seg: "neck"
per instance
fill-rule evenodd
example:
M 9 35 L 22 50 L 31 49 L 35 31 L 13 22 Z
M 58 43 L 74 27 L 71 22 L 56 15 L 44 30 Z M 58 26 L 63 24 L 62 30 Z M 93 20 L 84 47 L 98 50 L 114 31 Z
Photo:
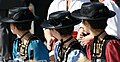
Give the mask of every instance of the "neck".
M 62 37 L 63 41 L 63 42 L 67 40 L 67 39 L 71 37 L 72 36 L 65 36 L 67 37 Z
M 99 40 L 102 40 L 107 34 L 106 32 L 101 33 L 103 30 L 100 29 L 92 30 L 92 32 L 91 33 L 93 36 L 97 36 L 98 34 L 100 34 L 98 37 L 99 38 Z M 100 33 L 101 33 L 101 34 Z
M 18 38 L 21 38 L 22 41 L 24 41 L 24 40 L 28 40 L 29 37 L 32 35 L 30 32 L 29 33 L 27 33 L 28 31 L 20 31 L 17 33 L 17 36 Z M 26 34 L 25 34 L 26 33 Z M 25 35 L 24 34 L 25 34 Z M 23 37 L 22 36 L 23 36 Z M 22 37 L 22 38 L 21 37 Z
M 27 31 L 20 31 L 17 33 L 17 37 L 20 38 L 22 37 L 24 33 L 29 32 Z
M 76 39 L 72 38 L 70 39 L 71 36 L 62 37 L 64 43 L 65 41 L 64 46 L 68 47 L 69 44 Z M 66 40 L 68 40 L 67 43 Z M 69 40 L 68 39 L 69 39 Z

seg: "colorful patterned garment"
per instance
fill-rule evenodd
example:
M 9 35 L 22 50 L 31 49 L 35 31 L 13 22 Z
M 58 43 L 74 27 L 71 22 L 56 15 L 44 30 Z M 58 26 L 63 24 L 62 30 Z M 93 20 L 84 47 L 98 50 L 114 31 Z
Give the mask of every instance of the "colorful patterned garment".
M 106 36 L 104 39 L 109 39 L 109 40 L 106 40 L 104 41 L 104 44 L 105 42 L 108 41 L 108 43 L 106 44 L 106 46 L 102 48 L 103 51 L 103 48 L 105 48 L 105 53 L 102 53 L 102 55 L 105 54 L 105 58 L 102 58 L 106 60 L 105 62 L 119 62 L 120 61 L 120 40 L 118 40 L 117 38 L 108 38 L 108 36 Z M 88 44 L 87 44 L 86 51 L 87 52 L 87 58 L 90 60 L 91 60 L 92 58 L 91 58 L 91 45 L 93 40 L 91 39 Z M 111 37 L 111 36 L 110 37 Z M 113 36 L 112 37 L 113 37 Z M 106 47 L 106 48 L 105 47 Z M 105 58 L 106 58 L 106 59 Z
M 24 51 L 23 55 L 27 56 L 28 56 L 28 59 L 26 60 L 30 60 L 30 51 L 33 50 L 34 52 L 34 58 L 33 56 L 34 60 L 47 60 L 47 62 L 49 62 L 49 56 L 48 51 L 46 47 L 41 40 L 35 40 L 33 39 L 28 42 L 30 42 L 28 46 L 28 48 L 23 48 L 26 49 L 22 51 Z M 18 39 L 17 37 L 13 44 L 13 51 L 12 56 L 13 54 L 13 59 L 17 58 L 16 57 L 16 55 L 18 51 L 18 41 L 19 43 Z M 21 56 L 22 56 L 22 54 L 20 52 Z M 26 52 L 27 49 L 27 54 Z M 20 49 L 22 49 L 21 47 Z
M 77 41 L 74 41 L 70 43 L 69 47 L 66 50 L 62 57 L 64 58 L 62 59 L 59 57 L 60 56 L 59 45 L 60 45 L 60 41 L 57 41 L 55 45 L 55 48 L 54 48 L 54 57 L 55 57 L 55 62 L 76 62 L 78 60 L 78 58 L 80 58 L 80 54 L 86 55 L 84 53 L 82 50 L 81 46 L 78 43 Z M 71 50 L 71 49 L 73 49 Z M 75 48 L 74 48 L 75 47 Z M 60 60 L 60 61 L 59 60 Z M 61 61 L 62 60 L 62 61 Z

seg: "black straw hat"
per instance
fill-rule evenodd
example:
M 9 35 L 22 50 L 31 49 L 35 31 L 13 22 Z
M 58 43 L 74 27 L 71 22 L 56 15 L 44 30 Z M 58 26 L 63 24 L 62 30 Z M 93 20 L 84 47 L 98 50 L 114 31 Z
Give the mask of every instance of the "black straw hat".
M 4 22 L 9 23 L 13 23 L 26 22 L 35 20 L 39 18 L 38 16 L 33 15 L 33 14 L 29 9 L 28 7 L 17 7 L 15 8 L 9 9 L 9 12 L 8 17 L 2 19 L 1 21 Z
M 109 10 L 103 3 L 97 2 L 86 2 L 88 3 L 83 3 L 81 9 L 80 9 L 73 11 L 71 15 L 76 18 L 81 19 L 94 20 L 98 20 L 107 19 L 112 17 L 115 16 L 115 12 Z
M 58 11 L 53 13 L 52 12 L 49 16 L 49 19 L 44 21 L 41 25 L 41 27 L 51 29 L 56 29 L 65 28 L 76 25 L 77 24 L 81 22 L 81 20 L 78 20 L 72 17 L 71 18 L 71 13 L 68 11 Z

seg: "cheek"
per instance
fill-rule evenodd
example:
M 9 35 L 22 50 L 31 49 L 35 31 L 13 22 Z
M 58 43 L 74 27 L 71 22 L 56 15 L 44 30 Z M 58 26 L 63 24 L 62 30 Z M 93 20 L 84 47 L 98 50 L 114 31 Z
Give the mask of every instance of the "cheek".
M 52 36 L 56 37 L 56 33 L 52 31 L 51 32 Z
M 50 31 L 51 35 L 55 37 L 55 35 L 53 31 L 51 29 Z
M 14 29 L 12 25 L 10 25 L 10 29 L 13 34 L 15 34 L 14 31 Z
M 52 36 L 58 39 L 59 36 L 57 32 L 55 31 L 51 31 Z
M 51 30 L 50 32 L 53 37 L 54 34 Z
M 85 32 L 89 32 L 89 30 L 88 26 L 85 26 L 84 24 L 84 28 Z

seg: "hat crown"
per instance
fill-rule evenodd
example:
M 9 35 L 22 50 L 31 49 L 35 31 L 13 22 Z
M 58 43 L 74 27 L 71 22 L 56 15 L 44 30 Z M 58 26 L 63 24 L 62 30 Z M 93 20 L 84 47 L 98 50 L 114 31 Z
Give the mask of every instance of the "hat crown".
M 109 16 L 108 12 L 109 14 L 109 9 L 105 6 L 103 5 L 105 4 L 99 3 L 91 3 L 93 4 L 89 3 L 84 3 L 86 4 L 83 4 L 81 8 L 82 8 L 80 12 L 82 14 L 80 15 L 86 16 L 92 18 L 98 18 L 104 16 Z
M 45 21 L 40 25 L 44 28 L 46 28 L 57 29 L 70 27 L 75 25 L 81 22 L 81 20 L 77 21 L 74 17 L 72 17 L 70 12 L 68 11 L 59 11 L 52 13 L 49 15 L 49 19 Z
M 33 20 L 34 19 L 34 15 L 33 14 L 29 9 L 30 8 L 24 7 L 15 7 L 17 8 L 9 9 L 9 12 L 8 17 L 12 19 L 17 21 L 26 20 Z
M 51 13 L 49 17 L 49 20 L 48 20 L 50 24 L 54 26 L 59 26 L 67 24 L 66 25 L 68 24 L 66 23 L 71 23 L 72 21 L 70 18 L 70 12 L 68 11 L 59 11 L 57 12 Z
M 60 11 L 52 13 L 49 15 L 49 19 L 62 19 L 70 15 L 70 12 L 68 11 Z
M 83 19 L 96 20 L 108 19 L 109 18 L 114 16 L 115 14 L 115 12 L 111 11 L 107 8 L 108 7 L 103 4 L 104 3 L 96 2 L 85 2 L 87 3 L 83 3 L 81 7 L 82 8 L 74 11 L 73 10 L 72 16 L 76 18 Z

